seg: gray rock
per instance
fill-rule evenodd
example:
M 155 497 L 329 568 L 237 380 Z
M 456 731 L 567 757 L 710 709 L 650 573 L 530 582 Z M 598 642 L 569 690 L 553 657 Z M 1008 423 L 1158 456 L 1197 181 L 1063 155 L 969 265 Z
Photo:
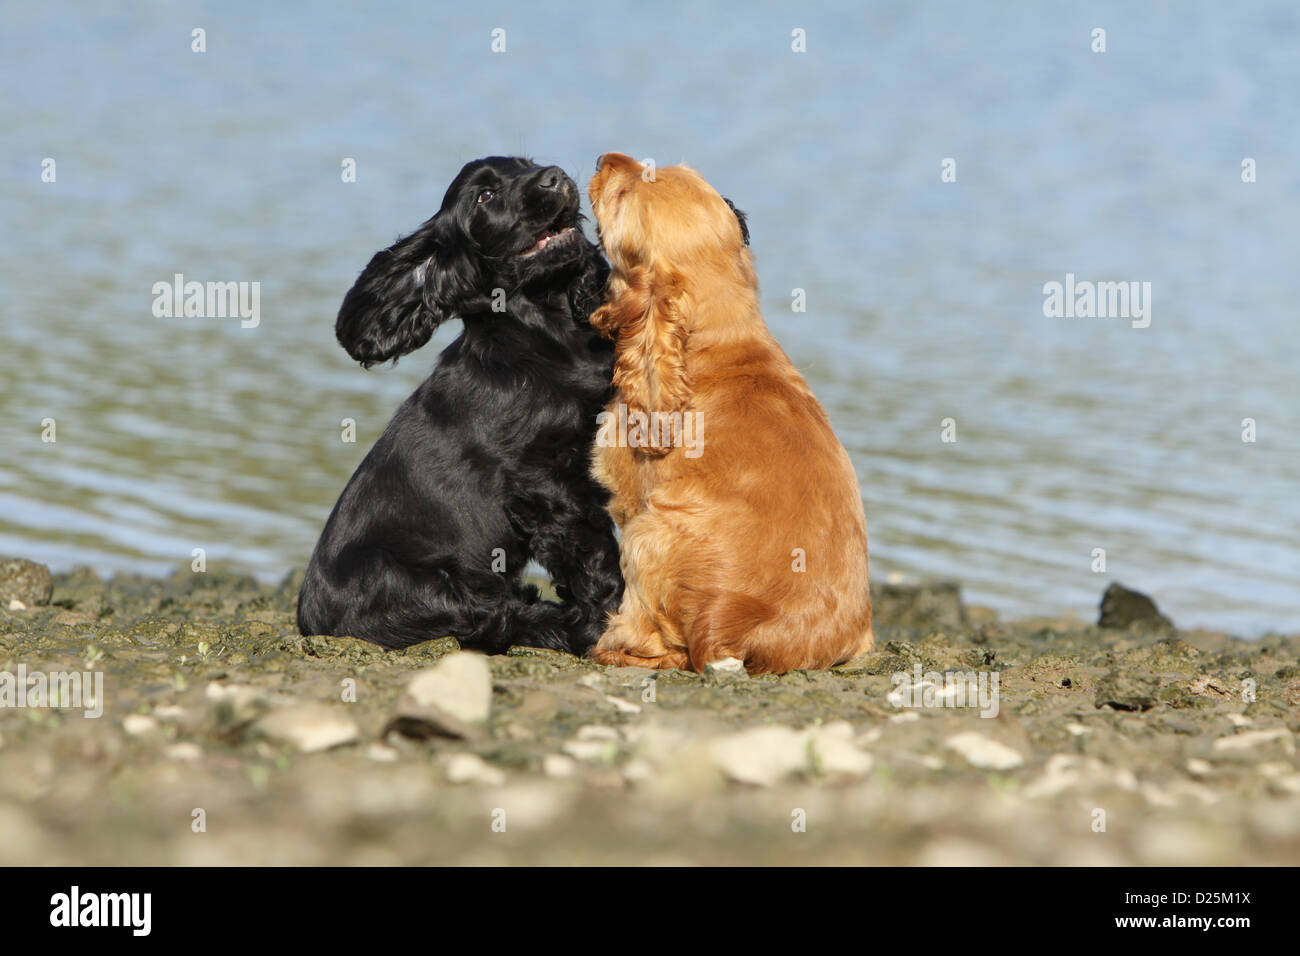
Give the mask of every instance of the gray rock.
M 1094 702 L 1097 707 L 1109 706 L 1122 710 L 1146 710 L 1154 706 L 1160 686 L 1160 679 L 1146 675 L 1129 673 L 1117 668 L 1113 670 L 1097 682 Z
M 1103 628 L 1126 629 L 1137 626 L 1161 630 L 1173 629 L 1172 621 L 1160 613 L 1154 601 L 1145 594 L 1127 588 L 1117 582 L 1112 582 L 1102 596 L 1098 625 Z
M 26 607 L 49 604 L 52 596 L 53 583 L 50 571 L 45 565 L 18 558 L 0 558 L 0 606 L 8 608 L 14 600 Z

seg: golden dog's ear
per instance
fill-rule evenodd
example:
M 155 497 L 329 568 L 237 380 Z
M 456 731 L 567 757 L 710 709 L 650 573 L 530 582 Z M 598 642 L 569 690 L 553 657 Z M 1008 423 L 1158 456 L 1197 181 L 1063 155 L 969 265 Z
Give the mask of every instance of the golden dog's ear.
M 611 279 L 611 298 L 591 316 L 592 325 L 608 335 L 617 334 L 613 381 L 630 416 L 635 412 L 645 413 L 648 422 L 653 414 L 683 411 L 691 400 L 691 389 L 685 363 L 689 323 L 681 277 L 675 272 L 656 277 L 643 267 L 636 267 L 625 277 Z M 671 448 L 670 436 L 653 427 L 643 450 L 651 454 L 664 454 Z
M 649 275 L 646 269 L 637 266 L 626 278 L 616 273 L 609 276 L 606 300 L 589 317 L 590 324 L 606 338 L 617 339 L 622 329 L 635 322 L 640 322 L 649 308 Z

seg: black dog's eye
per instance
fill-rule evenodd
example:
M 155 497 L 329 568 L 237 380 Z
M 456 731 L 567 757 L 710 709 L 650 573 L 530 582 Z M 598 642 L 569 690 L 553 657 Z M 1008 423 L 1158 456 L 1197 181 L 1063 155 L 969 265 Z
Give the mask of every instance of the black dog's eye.
M 489 201 L 495 197 L 496 193 L 494 189 L 490 188 L 484 188 L 478 195 L 475 203 L 482 204 Z

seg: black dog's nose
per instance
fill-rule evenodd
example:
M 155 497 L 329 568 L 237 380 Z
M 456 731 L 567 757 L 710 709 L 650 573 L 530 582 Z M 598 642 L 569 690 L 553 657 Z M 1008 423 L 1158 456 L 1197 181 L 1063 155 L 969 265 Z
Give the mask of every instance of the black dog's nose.
M 544 169 L 539 177 L 538 184 L 541 188 L 549 190 L 559 188 L 564 184 L 567 177 L 563 170 L 556 166 L 552 166 Z

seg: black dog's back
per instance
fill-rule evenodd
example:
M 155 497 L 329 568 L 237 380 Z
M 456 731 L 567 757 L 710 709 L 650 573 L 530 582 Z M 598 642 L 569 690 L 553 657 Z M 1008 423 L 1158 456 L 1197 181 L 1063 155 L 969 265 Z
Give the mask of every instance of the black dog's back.
M 394 648 L 450 634 L 464 646 L 496 653 L 518 643 L 582 653 L 595 642 L 622 592 L 617 549 L 603 491 L 588 474 L 597 414 L 610 393 L 612 348 L 591 330 L 586 319 L 601 297 L 606 267 L 595 248 L 577 231 L 576 191 L 568 179 L 518 160 L 491 160 L 490 187 L 463 170 L 436 217 L 415 234 L 376 256 L 346 298 L 338 323 L 340 341 L 366 363 L 390 358 L 427 341 L 433 325 L 450 314 L 462 315 L 466 329 L 444 352 L 431 377 L 404 403 L 344 489 L 317 544 L 300 594 L 298 621 L 303 634 L 351 634 Z M 454 234 L 465 213 L 465 189 L 513 198 L 517 208 L 496 212 L 501 247 L 488 250 Z M 546 602 L 519 578 L 530 558 L 549 570 L 564 605 Z M 505 312 L 481 309 L 496 296 L 504 300 Z

